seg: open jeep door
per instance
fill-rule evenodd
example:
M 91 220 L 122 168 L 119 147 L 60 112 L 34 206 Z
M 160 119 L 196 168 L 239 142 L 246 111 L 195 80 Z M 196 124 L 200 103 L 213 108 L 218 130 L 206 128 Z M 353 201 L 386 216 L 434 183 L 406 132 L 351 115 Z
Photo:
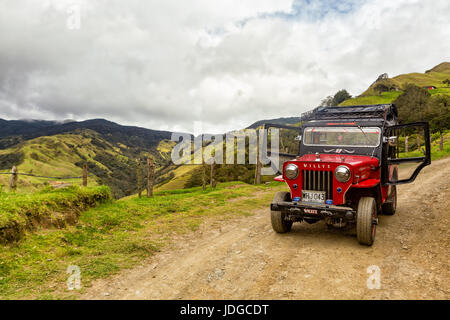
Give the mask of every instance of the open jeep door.
M 387 166 L 385 175 L 387 184 L 392 185 L 406 184 L 414 181 L 422 169 L 431 163 L 431 153 L 429 127 L 428 122 L 417 122 L 408 124 L 392 126 L 386 128 L 385 137 L 388 149 L 386 162 Z

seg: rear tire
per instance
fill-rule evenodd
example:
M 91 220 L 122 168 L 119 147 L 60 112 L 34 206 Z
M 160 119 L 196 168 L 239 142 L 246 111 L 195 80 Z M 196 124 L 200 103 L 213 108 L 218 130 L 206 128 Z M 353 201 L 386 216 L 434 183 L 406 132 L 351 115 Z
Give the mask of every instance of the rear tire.
M 397 201 L 397 192 L 395 184 L 393 187 L 392 185 L 391 198 L 388 203 L 387 202 L 383 204 L 382 209 L 383 214 L 388 215 L 394 215 L 396 211 Z
M 372 197 L 362 197 L 359 201 L 358 205 L 356 229 L 358 242 L 363 245 L 371 246 L 375 240 L 376 226 L 375 222 L 377 218 L 377 207 L 376 200 Z
M 292 227 L 293 222 L 285 220 L 285 218 L 286 214 L 280 211 L 271 211 L 271 222 L 273 230 L 278 233 L 286 233 L 290 231 Z M 290 201 L 290 193 L 288 192 L 278 192 L 275 196 L 273 202 L 288 201 Z

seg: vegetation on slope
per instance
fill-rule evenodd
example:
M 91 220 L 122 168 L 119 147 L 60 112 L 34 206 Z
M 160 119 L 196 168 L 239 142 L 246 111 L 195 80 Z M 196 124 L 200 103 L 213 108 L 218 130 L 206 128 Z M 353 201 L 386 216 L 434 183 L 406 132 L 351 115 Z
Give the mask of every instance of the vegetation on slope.
M 402 94 L 402 91 L 394 91 L 392 92 L 382 92 L 381 94 L 372 96 L 361 96 L 350 99 L 345 101 L 340 104 L 342 106 L 365 105 L 382 104 L 386 104 L 391 103 Z
M 49 187 L 42 190 L 36 193 L 21 194 L 11 193 L 0 193 L 0 243 L 6 243 L 16 241 L 23 237 L 27 230 L 33 230 L 44 227 L 57 227 L 61 228 L 65 227 L 67 223 L 72 224 L 76 223 L 80 212 L 101 202 L 112 199 L 108 187 L 94 187 L 86 188 L 72 187 L 53 190 Z
M 434 86 L 437 89 L 427 90 L 432 95 L 450 95 L 450 87 L 446 80 L 450 79 L 450 62 L 445 62 L 423 73 L 412 73 L 400 75 L 389 79 L 386 74 L 381 76 L 364 92 L 359 96 L 344 101 L 339 105 L 346 106 L 354 105 L 377 104 L 392 103 L 406 90 L 407 86 L 412 84 L 421 88 Z
M 293 125 L 301 121 L 301 117 L 283 117 L 281 118 L 272 119 L 266 120 L 261 120 L 254 123 L 246 128 L 247 129 L 255 129 L 263 125 L 264 124 L 268 124 L 268 123 L 272 124 L 289 125 Z
M 329 96 L 322 100 L 320 106 L 336 106 L 345 101 L 352 98 L 352 96 L 344 89 L 337 91 L 333 96 Z
M 77 225 L 61 229 L 50 229 L 30 234 L 14 245 L 0 246 L 0 299 L 31 298 L 76 298 L 80 292 L 69 291 L 66 286 L 68 266 L 75 265 L 80 267 L 83 287 L 89 286 L 92 280 L 118 272 L 121 268 L 131 268 L 163 247 L 170 242 L 171 235 L 184 233 L 198 228 L 205 218 L 223 221 L 234 217 L 250 215 L 258 208 L 266 208 L 274 193 L 286 188 L 284 184 L 274 182 L 269 185 L 252 186 L 240 183 L 219 184 L 215 190 L 209 188 L 205 191 L 195 188 L 157 193 L 153 198 L 134 198 L 104 203 L 81 214 Z
M 440 134 L 436 133 L 432 135 L 431 148 L 431 159 L 432 161 L 441 159 L 450 155 L 450 131 L 444 131 L 442 137 L 443 135 L 442 144 L 442 150 L 441 145 Z M 423 157 L 423 151 L 418 148 L 416 141 L 418 135 L 411 135 L 409 144 L 408 142 L 409 152 L 405 153 L 405 148 L 404 146 L 405 140 L 404 136 L 399 138 L 400 150 L 400 158 Z M 423 139 L 421 139 L 422 147 L 423 149 Z
M 0 151 L 0 171 L 9 171 L 13 165 L 18 166 L 19 173 L 36 174 L 42 176 L 59 177 L 72 176 L 81 177 L 83 164 L 87 163 L 89 173 L 93 175 L 88 180 L 89 185 L 108 185 L 111 189 L 114 197 L 118 198 L 135 193 L 137 189 L 137 158 L 153 157 L 158 169 L 163 167 L 166 163 L 170 162 L 170 150 L 167 151 L 171 143 L 164 140 L 155 149 L 148 152 L 134 149 L 119 143 L 112 143 L 104 139 L 96 132 L 89 130 L 85 130 L 81 132 L 41 137 L 23 142 L 13 147 Z M 42 187 L 50 179 L 46 179 L 23 176 L 19 176 L 19 192 L 35 191 Z M 0 184 L 8 185 L 9 175 L 0 175 Z M 63 181 L 78 185 L 82 183 L 80 179 L 67 179 Z

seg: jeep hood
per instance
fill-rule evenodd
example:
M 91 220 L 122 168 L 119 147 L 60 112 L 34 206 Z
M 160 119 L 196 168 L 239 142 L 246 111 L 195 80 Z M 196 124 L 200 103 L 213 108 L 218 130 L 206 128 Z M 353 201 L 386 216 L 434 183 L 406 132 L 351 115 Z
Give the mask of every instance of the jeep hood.
M 353 155 L 327 154 L 320 154 L 320 162 L 317 162 L 318 163 L 322 162 L 326 163 L 347 164 L 356 167 L 366 164 L 374 165 L 376 168 L 379 164 L 379 160 L 375 157 L 357 155 Z M 307 154 L 296 158 L 295 161 L 306 162 L 316 162 L 316 155 L 314 154 Z

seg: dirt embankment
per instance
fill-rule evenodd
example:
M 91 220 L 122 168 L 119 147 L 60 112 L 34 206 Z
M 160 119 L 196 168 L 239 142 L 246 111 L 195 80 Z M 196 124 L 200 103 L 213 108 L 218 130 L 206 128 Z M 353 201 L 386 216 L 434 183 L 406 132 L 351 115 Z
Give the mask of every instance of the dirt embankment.
M 269 210 L 257 210 L 254 216 L 239 219 L 222 224 L 213 221 L 205 222 L 199 230 L 189 235 L 175 239 L 173 246 L 154 256 L 144 265 L 109 278 L 95 282 L 82 298 L 111 299 L 450 299 L 449 234 L 450 196 L 450 158 L 435 162 L 424 170 L 413 184 L 399 186 L 398 210 L 395 216 L 380 216 L 376 242 L 372 247 L 359 246 L 354 235 L 338 230 L 328 230 L 324 224 L 295 224 L 291 233 L 282 235 L 273 232 L 270 223 Z M 372 265 L 378 266 L 381 272 L 381 288 L 377 289 L 367 289 L 367 268 Z

